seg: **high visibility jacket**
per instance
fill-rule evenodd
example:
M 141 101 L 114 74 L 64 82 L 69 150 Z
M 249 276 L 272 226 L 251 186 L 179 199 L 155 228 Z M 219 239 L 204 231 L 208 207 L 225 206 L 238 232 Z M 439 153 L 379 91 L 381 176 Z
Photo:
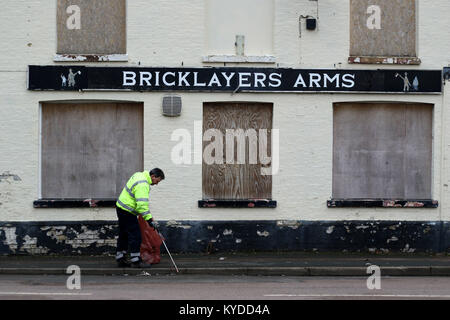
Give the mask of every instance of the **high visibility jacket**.
M 145 220 L 148 220 L 152 218 L 149 208 L 149 198 L 150 186 L 152 182 L 150 175 L 148 171 L 141 172 L 137 172 L 133 174 L 126 184 L 119 197 L 115 205 L 122 209 L 135 215 L 142 215 Z

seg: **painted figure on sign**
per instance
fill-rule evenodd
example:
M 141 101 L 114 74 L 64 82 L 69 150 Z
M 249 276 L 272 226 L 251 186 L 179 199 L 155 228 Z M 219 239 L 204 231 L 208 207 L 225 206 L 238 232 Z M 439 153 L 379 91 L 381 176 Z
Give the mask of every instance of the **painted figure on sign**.
M 63 75 L 65 74 L 61 74 L 62 83 L 61 84 L 62 87 L 66 87 L 67 85 L 67 78 Z
M 76 82 L 75 81 L 75 77 L 77 74 L 81 74 L 81 71 L 80 71 L 73 73 L 71 68 L 70 70 L 69 68 L 68 81 L 68 86 L 71 87 L 75 86 Z
M 404 74 L 404 77 L 397 73 L 396 72 L 395 77 L 399 77 L 404 81 L 404 85 L 403 90 L 405 92 L 410 91 L 411 84 L 408 78 L 407 73 L 406 71 Z
M 419 89 L 419 82 L 417 76 L 416 76 L 413 81 L 413 85 L 412 83 L 413 89 L 414 91 L 418 91 Z

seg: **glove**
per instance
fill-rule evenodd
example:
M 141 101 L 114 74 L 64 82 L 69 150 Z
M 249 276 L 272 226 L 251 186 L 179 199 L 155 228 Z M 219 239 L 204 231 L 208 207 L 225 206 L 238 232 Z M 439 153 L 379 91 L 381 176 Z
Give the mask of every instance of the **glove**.
M 155 230 L 157 229 L 159 225 L 152 219 L 151 219 L 147 221 L 149 225 L 150 226 L 154 228 Z

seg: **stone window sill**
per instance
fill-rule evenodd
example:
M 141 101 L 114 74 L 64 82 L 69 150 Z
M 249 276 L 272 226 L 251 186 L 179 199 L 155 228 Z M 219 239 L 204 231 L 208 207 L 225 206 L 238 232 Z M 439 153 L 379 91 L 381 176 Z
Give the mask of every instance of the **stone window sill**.
M 410 199 L 404 200 L 382 199 L 332 199 L 327 201 L 327 208 L 358 207 L 369 208 L 373 207 L 386 208 L 438 208 L 438 201 L 429 199 Z
M 383 56 L 350 56 L 348 59 L 348 63 L 353 64 L 377 64 L 400 65 L 420 65 L 421 61 L 418 57 L 405 57 Z
M 108 54 L 104 55 L 100 54 L 56 54 L 53 59 L 54 62 L 128 62 L 128 54 Z
M 82 208 L 105 207 L 115 207 L 116 199 L 108 198 L 106 199 L 38 199 L 33 202 L 33 207 L 36 208 Z
M 277 201 L 267 199 L 263 199 L 253 200 L 252 199 L 246 200 L 216 200 L 211 199 L 207 200 L 198 200 L 198 208 L 276 208 L 277 205 Z
M 209 55 L 202 57 L 202 62 L 205 63 L 263 63 L 268 64 L 277 62 L 275 56 L 270 55 L 254 56 L 249 56 L 227 55 Z

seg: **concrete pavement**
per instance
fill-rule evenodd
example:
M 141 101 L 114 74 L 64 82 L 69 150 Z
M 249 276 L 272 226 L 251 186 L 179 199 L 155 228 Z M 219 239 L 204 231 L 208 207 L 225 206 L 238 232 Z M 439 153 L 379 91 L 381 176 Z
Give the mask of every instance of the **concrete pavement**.
M 258 275 L 313 276 L 367 276 L 367 267 L 371 265 L 380 266 L 382 276 L 450 276 L 450 255 L 446 254 L 437 255 L 415 254 L 401 254 L 393 255 L 322 253 L 282 252 L 261 252 L 241 253 L 189 254 L 177 254 L 173 255 L 180 274 L 203 275 Z M 110 256 L 0 256 L 0 274 L 44 274 L 49 275 L 66 274 L 67 267 L 71 265 L 79 266 L 83 275 L 95 275 L 140 274 L 144 271 L 150 274 L 172 274 L 176 273 L 168 255 L 161 253 L 161 262 L 147 269 L 117 268 L 114 257 Z

